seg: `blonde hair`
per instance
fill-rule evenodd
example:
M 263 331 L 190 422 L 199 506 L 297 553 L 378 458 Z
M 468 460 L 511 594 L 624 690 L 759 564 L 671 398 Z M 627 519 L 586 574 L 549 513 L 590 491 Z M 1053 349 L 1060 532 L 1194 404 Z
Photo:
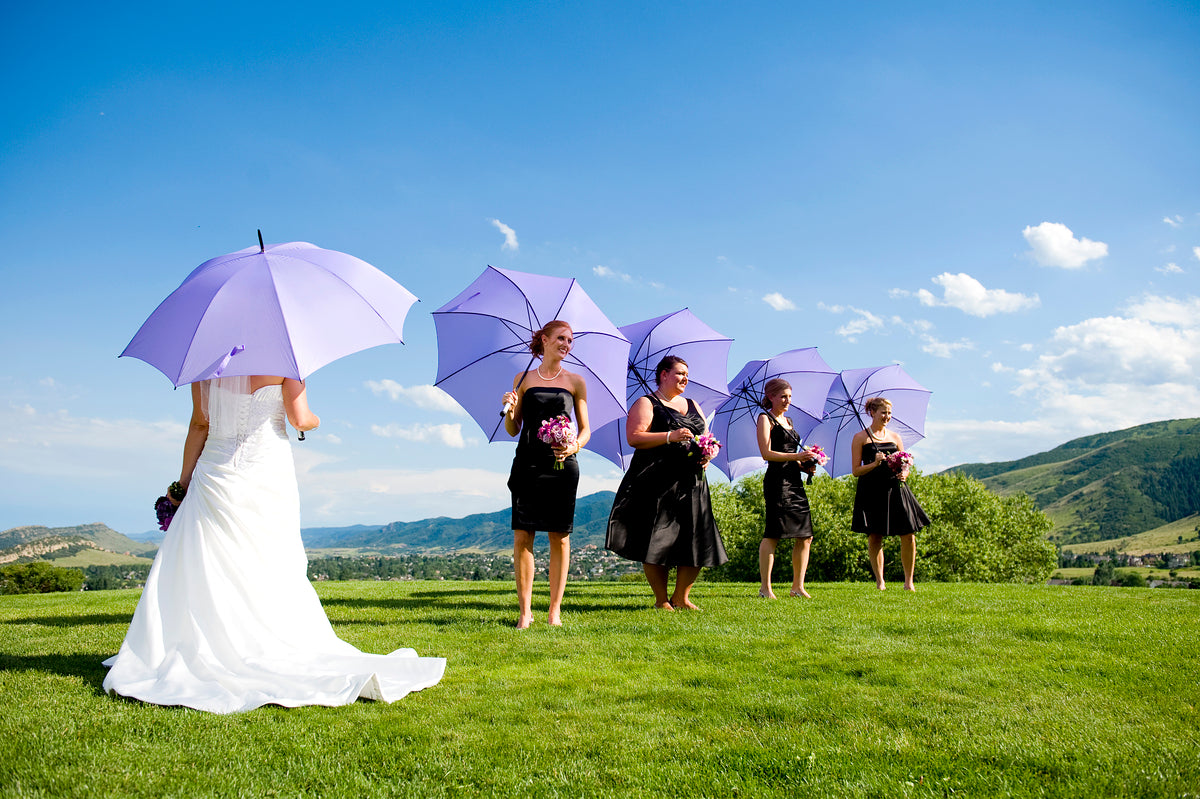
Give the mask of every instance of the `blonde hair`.
M 548 322 L 540 329 L 533 332 L 529 346 L 533 354 L 541 357 L 544 353 L 544 348 L 542 340 L 542 336 L 550 336 L 552 332 L 560 327 L 565 327 L 569 330 L 573 329 L 567 322 L 560 320 L 553 320 Z
M 869 414 L 873 413 L 877 409 L 885 406 L 889 408 L 893 405 L 889 400 L 880 396 L 868 398 L 864 406 L 864 410 Z

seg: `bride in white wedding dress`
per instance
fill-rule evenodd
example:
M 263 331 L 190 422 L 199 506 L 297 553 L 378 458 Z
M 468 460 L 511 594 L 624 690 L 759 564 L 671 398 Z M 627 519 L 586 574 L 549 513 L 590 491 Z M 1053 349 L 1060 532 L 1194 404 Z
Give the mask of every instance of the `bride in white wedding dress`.
M 411 649 L 400 649 L 388 655 L 365 654 L 336 636 L 307 577 L 307 562 L 300 535 L 299 496 L 285 418 L 300 431 L 315 429 L 320 419 L 309 410 L 303 382 L 277 377 L 227 377 L 192 385 L 193 413 L 185 445 L 180 484 L 187 490 L 159 550 L 120 652 L 104 662 L 110 669 L 102 685 L 107 692 L 160 705 L 179 705 L 217 713 L 243 712 L 266 704 L 287 706 L 351 704 L 360 697 L 390 702 L 441 681 L 446 659 L 419 656 Z

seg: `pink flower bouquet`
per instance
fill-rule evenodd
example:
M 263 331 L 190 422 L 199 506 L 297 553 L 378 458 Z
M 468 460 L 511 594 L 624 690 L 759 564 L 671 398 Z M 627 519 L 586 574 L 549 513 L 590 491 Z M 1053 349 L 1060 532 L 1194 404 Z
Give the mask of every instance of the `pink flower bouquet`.
M 801 471 L 808 475 L 807 482 L 811 484 L 813 477 L 816 472 L 816 467 L 819 465 L 823 466 L 828 460 L 827 455 L 820 446 L 813 446 L 807 450 L 813 457 L 800 463 L 800 467 Z
M 570 418 L 564 414 L 546 420 L 539 428 L 537 435 L 538 439 L 547 444 L 561 448 L 568 447 L 576 442 L 576 431 Z M 563 461 L 556 458 L 554 466 L 555 470 L 563 468 Z
M 689 457 L 698 453 L 705 462 L 710 461 L 716 456 L 720 449 L 721 443 L 708 431 L 691 441 L 691 451 Z
M 887 465 L 900 480 L 905 482 L 914 463 L 914 459 L 910 452 L 904 451 L 899 451 L 886 456 L 885 460 Z

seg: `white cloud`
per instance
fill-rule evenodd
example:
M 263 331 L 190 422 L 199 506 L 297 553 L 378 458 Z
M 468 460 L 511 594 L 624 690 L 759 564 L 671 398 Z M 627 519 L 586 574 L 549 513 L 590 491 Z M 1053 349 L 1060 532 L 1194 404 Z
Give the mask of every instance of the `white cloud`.
M 936 357 L 948 358 L 957 352 L 975 349 L 975 344 L 964 339 L 957 342 L 944 342 L 929 334 L 921 335 L 922 344 L 921 349 L 925 352 Z
M 851 313 L 858 317 L 836 329 L 836 333 L 846 338 L 851 342 L 856 341 L 858 336 L 869 331 L 875 331 L 882 330 L 885 326 L 884 320 L 868 311 L 849 306 L 835 305 L 830 306 L 819 302 L 818 307 L 823 310 L 835 314 Z
M 406 387 L 390 379 L 384 379 L 379 381 L 367 381 L 363 384 L 376 395 L 385 394 L 394 401 L 403 400 L 421 409 L 440 411 L 466 416 L 466 411 L 448 394 L 436 386 L 427 384 Z
M 763 301 L 777 311 L 794 310 L 796 307 L 794 303 L 778 292 L 773 292 L 762 297 Z
M 616 271 L 604 265 L 596 265 L 592 270 L 595 275 L 602 278 L 617 280 L 624 282 L 632 282 L 632 276 L 627 274 Z
M 1074 269 L 1079 268 L 1089 261 L 1106 256 L 1108 252 L 1107 244 L 1084 238 L 1076 239 L 1071 230 L 1061 223 L 1044 222 L 1034 227 L 1028 226 L 1023 230 L 1023 235 L 1029 244 L 1034 258 L 1040 265 Z
M 1173 261 L 1161 267 L 1156 267 L 1155 271 L 1165 274 L 1181 274 L 1185 271 Z
M 999 289 L 987 289 L 978 280 L 964 273 L 952 274 L 947 272 L 932 278 L 932 282 L 942 287 L 944 296 L 940 299 L 926 289 L 918 290 L 915 295 L 923 305 L 953 307 L 975 317 L 985 317 L 1000 313 L 1009 313 L 1039 306 L 1041 301 L 1036 294 L 1031 296 Z M 910 296 L 908 291 L 893 288 L 891 296 Z
M 461 424 L 434 424 L 430 425 L 418 424 L 403 426 L 394 423 L 386 425 L 371 425 L 372 434 L 385 438 L 399 438 L 405 440 L 420 442 L 437 442 L 453 448 L 460 449 L 465 448 L 468 442 L 464 439 Z
M 1193 253 L 1197 260 L 1200 260 L 1200 246 L 1198 246 L 1193 248 Z
M 504 235 L 505 240 L 501 248 L 502 250 L 517 251 L 519 247 L 517 236 L 514 230 L 509 226 L 497 219 L 491 219 L 490 222 L 495 227 Z
M 1181 226 L 1183 222 L 1183 218 L 1179 215 L 1175 215 L 1174 217 L 1164 217 L 1163 222 L 1174 228 L 1177 228 Z

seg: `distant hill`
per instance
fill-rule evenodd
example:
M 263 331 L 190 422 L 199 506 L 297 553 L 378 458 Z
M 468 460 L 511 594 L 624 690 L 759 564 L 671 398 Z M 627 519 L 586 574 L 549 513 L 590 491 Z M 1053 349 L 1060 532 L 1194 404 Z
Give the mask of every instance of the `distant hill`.
M 1076 544 L 1125 538 L 1167 525 L 1200 511 L 1200 419 L 1183 419 L 1142 425 L 1118 431 L 1082 437 L 1048 451 L 1011 462 L 960 465 L 947 471 L 965 473 L 982 480 L 989 488 L 1001 494 L 1026 493 L 1055 523 L 1050 538 L 1062 544 Z
M 0 564 L 25 562 L 37 560 L 53 560 L 75 556 L 86 550 L 103 553 L 111 553 L 121 557 L 94 556 L 87 558 L 96 562 L 128 562 L 130 555 L 134 558 L 152 556 L 157 547 L 153 544 L 135 541 L 101 524 L 89 524 L 72 527 L 49 528 L 42 526 L 29 526 L 14 528 L 0 532 Z
M 438 517 L 412 522 L 395 522 L 380 526 L 358 526 L 339 528 L 308 528 L 301 531 L 306 549 L 351 549 L 390 554 L 403 551 L 438 550 L 450 551 L 467 550 L 491 552 L 512 550 L 511 508 L 490 513 L 476 514 L 461 518 Z M 609 513 L 615 493 L 606 491 L 577 498 L 572 545 L 577 548 L 592 543 L 603 547 Z

